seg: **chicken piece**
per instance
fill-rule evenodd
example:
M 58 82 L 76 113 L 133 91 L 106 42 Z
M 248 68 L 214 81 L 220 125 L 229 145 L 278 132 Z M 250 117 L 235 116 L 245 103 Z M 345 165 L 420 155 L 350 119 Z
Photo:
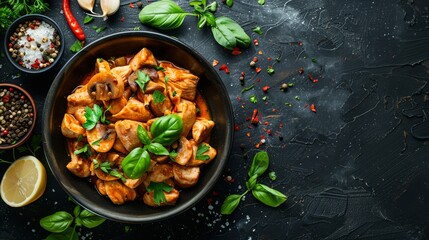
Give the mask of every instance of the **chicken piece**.
M 117 77 L 110 72 L 99 72 L 92 76 L 88 83 L 86 84 L 88 93 L 90 97 L 96 100 L 105 101 L 118 98 L 122 96 L 124 91 L 124 82 L 121 78 Z
M 209 138 L 211 131 L 213 128 L 215 124 L 214 121 L 202 118 L 197 118 L 193 126 L 192 127 L 192 136 L 196 143 L 200 143 L 205 140 Z
M 143 174 L 140 178 L 134 179 L 125 178 L 127 179 L 125 180 L 127 181 L 123 182 L 123 184 L 130 188 L 134 188 L 132 189 L 139 187 L 143 182 L 147 176 L 147 174 Z
M 98 152 L 102 153 L 110 151 L 112 148 L 116 138 L 116 132 L 113 124 L 106 125 L 99 122 L 98 122 L 94 128 L 86 131 L 86 135 L 88 140 L 88 142 L 92 148 Z
M 116 78 L 121 80 L 124 83 L 126 83 L 127 79 L 132 72 L 132 71 L 129 65 L 124 65 L 126 66 L 120 66 L 112 68 L 110 71 Z
M 86 135 L 86 131 L 82 126 L 81 124 L 73 115 L 69 114 L 66 113 L 63 118 L 61 125 L 61 131 L 64 136 L 68 138 L 78 138 L 80 134 L 81 135 L 84 136 Z
M 100 195 L 105 196 L 107 195 L 105 187 L 104 181 L 100 179 L 96 179 L 95 184 L 96 188 Z
M 103 72 L 110 72 L 110 67 L 109 62 L 101 58 L 98 58 L 96 61 L 95 65 L 95 69 L 96 73 Z
M 108 152 L 110 153 L 105 153 L 97 154 L 97 155 L 96 159 L 98 163 L 98 167 L 95 167 L 94 161 L 91 162 L 90 170 L 92 174 L 90 175 L 95 175 L 100 179 L 106 181 L 108 181 L 117 180 L 118 178 L 103 171 L 100 167 L 104 162 L 108 162 L 112 169 L 118 168 L 119 165 L 120 167 L 120 162 L 122 161 L 121 157 L 119 154 L 112 152 Z
M 114 180 L 116 181 L 105 181 L 104 184 L 105 189 L 107 195 L 114 204 L 121 205 L 123 204 L 127 201 L 134 201 L 137 195 L 135 190 L 126 186 L 118 180 Z
M 168 86 L 170 86 L 176 91 L 181 90 L 181 98 L 183 98 L 192 101 L 195 99 L 199 78 L 193 74 L 188 70 L 181 68 L 176 67 L 176 66 L 169 62 L 160 62 L 160 66 L 164 68 L 164 72 L 167 77 L 168 75 Z
M 110 101 L 105 101 L 103 102 L 105 107 L 108 108 L 110 105 L 109 112 L 112 114 L 116 114 L 118 113 L 126 106 L 127 102 L 127 98 L 126 98 L 123 96 L 120 97 L 115 99 L 114 99 Z
M 189 140 L 189 141 L 193 147 L 193 155 L 186 165 L 189 166 L 200 166 L 204 164 L 208 164 L 216 157 L 217 153 L 216 149 L 212 147 L 207 143 L 204 142 L 202 143 L 198 145 L 193 139 Z M 204 155 L 199 157 L 200 158 L 206 158 L 205 160 L 203 159 L 197 159 L 197 155 L 198 147 L 199 145 L 201 146 L 206 146 L 210 148 L 206 151 L 201 153 L 200 155 Z
M 150 108 L 154 114 L 155 116 L 159 117 L 161 116 L 170 114 L 172 112 L 173 106 L 171 100 L 167 97 L 165 91 L 164 93 L 160 91 L 155 94 L 161 94 L 164 96 L 162 101 L 160 101 L 156 98 L 152 97 L 154 96 L 153 94 L 151 95 L 153 100 L 151 101 L 150 102 Z
M 164 182 L 164 181 L 173 177 L 173 169 L 171 165 L 172 164 L 165 163 L 161 163 L 163 164 L 156 164 L 147 171 L 148 176 L 147 177 L 144 181 L 145 186 L 147 187 L 150 183 L 151 182 Z
M 67 140 L 67 145 L 71 160 L 66 166 L 67 169 L 75 175 L 82 178 L 85 178 L 90 176 L 90 168 L 91 162 L 88 160 L 79 155 L 76 155 L 74 152 L 82 147 L 81 144 L 83 144 L 76 141 Z
M 139 75 L 139 71 L 141 71 L 144 75 L 140 74 L 140 76 L 146 77 L 147 76 L 149 77 L 151 81 L 147 81 L 144 91 L 149 91 L 150 93 L 157 89 L 160 90 L 160 89 L 164 90 L 164 85 L 163 83 L 159 84 L 154 81 L 159 81 L 159 76 L 156 70 L 152 67 L 144 67 L 140 69 L 137 69 L 139 70 L 133 72 L 128 76 L 127 80 L 130 87 L 133 92 L 140 90 L 140 91 L 144 90 L 140 88 L 136 82 L 136 79 L 137 81 Z
M 117 151 L 124 154 L 128 154 L 129 152 L 124 146 L 118 137 L 118 133 L 117 136 L 115 140 L 114 144 L 112 148 Z M 115 125 L 115 131 L 116 129 L 116 123 Z
M 165 202 L 161 202 L 160 205 L 156 204 L 154 198 L 154 193 L 153 191 L 149 192 L 146 192 L 143 196 L 143 200 L 145 204 L 152 207 L 156 207 L 168 205 L 175 205 L 175 204 L 178 199 L 180 194 L 179 191 L 173 188 L 170 192 L 163 192 L 166 200 Z
M 198 181 L 200 173 L 200 168 L 196 167 L 182 166 L 178 164 L 173 164 L 173 171 L 174 179 L 178 186 L 182 188 L 188 188 L 194 186 Z
M 142 122 L 146 122 L 147 121 L 153 117 L 151 112 L 150 111 L 143 103 L 136 99 L 137 98 L 131 97 L 128 101 L 126 105 L 121 111 L 116 114 L 112 115 L 112 118 L 118 120 L 125 119 L 138 121 Z
M 193 147 L 192 145 L 185 137 L 181 136 L 179 140 L 179 144 L 177 150 L 177 155 L 174 159 L 177 164 L 182 165 L 186 165 L 188 161 L 192 158 L 193 154 Z
M 120 120 L 115 123 L 115 128 L 118 138 L 126 150 L 129 152 L 135 148 L 138 147 L 142 147 L 143 145 L 138 138 L 137 130 L 139 125 L 143 127 L 145 130 L 145 124 L 137 121 L 129 120 Z
M 67 100 L 70 105 L 75 106 L 87 106 L 92 108 L 95 103 L 95 101 L 89 94 L 86 85 L 74 89 L 76 90 L 71 94 L 67 96 Z
M 193 102 L 182 99 L 181 99 L 180 103 L 176 106 L 177 114 L 182 118 L 183 122 L 183 129 L 182 136 L 186 137 L 189 133 L 193 126 L 196 119 L 196 107 L 194 103 Z
M 130 60 L 129 65 L 131 67 L 132 71 L 135 71 L 143 67 L 144 66 L 158 66 L 157 61 L 154 56 L 152 52 L 146 48 L 143 48 Z
M 69 107 L 68 105 L 66 113 L 71 114 L 81 123 L 79 124 L 84 124 L 86 121 L 86 117 L 84 116 L 85 112 L 85 106 L 74 106 L 69 104 Z

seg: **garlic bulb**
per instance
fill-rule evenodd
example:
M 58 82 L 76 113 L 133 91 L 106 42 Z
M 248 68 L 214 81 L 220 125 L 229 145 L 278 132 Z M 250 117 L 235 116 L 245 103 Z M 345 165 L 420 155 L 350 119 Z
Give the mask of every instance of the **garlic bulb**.
M 94 6 L 95 0 L 77 0 L 78 3 L 80 7 L 94 14 L 97 14 L 93 12 L 93 8 Z
M 117 12 L 120 6 L 120 0 L 100 0 L 100 4 L 102 11 L 102 17 L 106 20 L 108 16 L 112 15 Z

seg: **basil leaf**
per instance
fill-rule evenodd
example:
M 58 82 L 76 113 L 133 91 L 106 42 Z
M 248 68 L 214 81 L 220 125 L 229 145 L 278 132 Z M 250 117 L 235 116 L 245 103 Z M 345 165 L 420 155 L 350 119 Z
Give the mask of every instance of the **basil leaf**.
M 71 45 L 70 50 L 71 52 L 76 53 L 82 49 L 82 43 L 78 40 L 77 40 Z
M 258 4 L 260 5 L 264 5 L 265 4 L 265 0 L 258 0 Z
M 74 230 L 75 229 L 70 227 L 65 230 L 65 231 L 58 233 L 52 233 L 44 240 L 62 240 L 66 239 L 69 240 L 79 240 L 77 232 Z
M 41 227 L 48 231 L 57 233 L 65 231 L 71 224 L 74 220 L 72 215 L 67 212 L 63 211 L 59 211 L 51 215 L 44 217 L 40 219 L 39 223 Z
M 145 129 L 140 125 L 138 125 L 137 130 L 138 139 L 145 145 L 147 145 L 151 144 L 152 141 L 151 140 L 146 130 L 147 129 Z
M 212 27 L 216 26 L 216 19 L 214 15 L 210 12 L 204 12 L 203 15 L 205 16 L 207 23 L 207 25 Z
M 261 184 L 256 184 L 252 191 L 253 196 L 263 203 L 267 205 L 272 207 L 276 207 L 278 206 L 287 200 L 287 196 L 280 192 L 265 185 Z
M 153 99 L 155 104 L 162 103 L 166 98 L 166 96 L 158 90 L 155 90 L 153 93 Z
M 152 182 L 152 180 L 146 189 L 149 192 L 154 192 L 154 201 L 158 206 L 162 203 L 166 202 L 166 198 L 165 197 L 164 192 L 170 192 L 174 189 L 171 186 L 163 182 Z
M 80 205 L 77 205 L 74 209 L 73 213 L 75 217 L 79 216 L 80 212 L 81 212 L 81 208 Z
M 80 215 L 79 216 L 82 221 L 82 225 L 88 228 L 93 228 L 98 226 L 103 223 L 106 219 L 105 219 L 94 214 L 85 209 L 80 213 Z
M 232 7 L 233 3 L 233 0 L 226 0 L 226 4 L 228 7 Z
M 162 145 L 159 143 L 152 143 L 148 146 L 147 150 L 152 153 L 158 155 L 163 155 L 168 156 L 169 154 L 168 150 Z
M 86 118 L 86 122 L 82 125 L 86 130 L 90 130 L 94 128 L 99 120 L 102 114 L 102 110 L 101 107 L 96 104 L 95 104 L 93 108 L 94 109 L 92 109 L 87 106 L 86 105 L 85 110 L 84 117 Z
M 216 19 L 216 24 L 218 28 L 220 25 L 232 32 L 232 36 L 236 39 L 236 45 L 234 45 L 231 49 L 237 46 L 240 47 L 248 47 L 251 41 L 250 38 L 241 27 L 240 25 L 230 18 L 222 16 L 217 18 Z
M 150 130 L 152 137 L 152 142 L 156 142 L 161 144 L 165 146 L 170 145 L 178 139 L 179 139 L 182 133 L 183 129 L 183 122 L 180 116 L 174 114 L 170 114 L 161 117 L 154 121 L 151 126 Z
M 126 176 L 132 179 L 136 179 L 142 176 L 146 171 L 149 167 L 150 163 L 150 157 L 148 152 L 142 148 L 135 148 L 124 158 L 121 164 L 122 166 L 123 172 L 124 172 Z
M 246 186 L 248 190 L 252 190 L 255 187 L 256 183 L 256 182 L 258 175 L 254 174 L 256 175 L 254 175 L 247 181 L 246 182 Z
M 221 214 L 227 215 L 230 214 L 236 209 L 240 202 L 242 196 L 237 194 L 231 194 L 233 195 L 229 195 L 224 201 L 221 207 Z
M 232 31 L 230 31 L 227 27 L 223 25 L 217 24 L 217 25 L 211 28 L 213 36 L 217 43 L 229 50 L 232 50 L 237 45 L 237 41 L 235 37 L 233 35 Z
M 207 21 L 206 17 L 203 15 L 199 15 L 198 24 L 198 29 L 202 29 L 205 25 Z
M 139 14 L 139 19 L 141 23 L 160 29 L 165 30 L 173 29 L 177 28 L 181 26 L 184 20 L 187 15 L 192 15 L 191 13 L 187 13 L 174 2 L 170 0 L 163 0 L 161 1 L 153 2 L 143 8 Z
M 263 151 L 261 151 L 256 154 L 255 155 L 253 159 L 252 164 L 249 170 L 248 175 L 250 177 L 254 176 L 255 175 L 260 176 L 267 170 L 269 163 L 269 158 L 267 152 Z

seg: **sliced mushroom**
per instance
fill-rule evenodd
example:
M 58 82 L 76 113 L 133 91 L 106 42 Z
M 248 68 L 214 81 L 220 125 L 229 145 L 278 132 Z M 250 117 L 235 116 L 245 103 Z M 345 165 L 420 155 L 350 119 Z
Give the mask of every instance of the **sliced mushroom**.
M 61 125 L 61 131 L 64 136 L 68 138 L 78 138 L 80 134 L 81 135 L 84 136 L 86 135 L 86 131 L 82 126 L 80 122 L 79 122 L 73 115 L 65 113 Z
M 194 186 L 197 182 L 199 178 L 200 173 L 200 169 L 199 167 L 195 167 L 183 166 L 177 164 L 173 164 L 173 169 L 174 179 L 177 184 L 182 188 L 188 188 Z
M 88 94 L 93 98 L 97 100 L 106 101 L 113 99 L 120 98 L 123 94 L 124 88 L 124 84 L 123 80 L 118 78 L 109 72 L 100 72 L 92 76 L 87 85 Z
M 138 52 L 130 61 L 129 64 L 132 70 L 135 71 L 142 68 L 144 66 L 158 66 L 157 61 L 151 51 L 146 48 L 144 48 Z
M 126 186 L 119 180 L 114 180 L 116 181 L 105 181 L 104 184 L 105 189 L 107 195 L 114 204 L 120 205 L 126 202 L 127 201 L 134 201 L 137 195 L 135 190 Z
M 150 183 L 151 182 L 163 182 L 173 177 L 173 169 L 171 165 L 172 164 L 164 163 L 160 163 L 162 164 L 157 163 L 151 168 L 147 171 L 148 175 L 146 179 L 144 181 L 145 186 L 147 187 Z
M 176 106 L 176 110 L 178 115 L 182 118 L 183 124 L 183 129 L 182 136 L 186 137 L 194 124 L 194 123 L 196 119 L 196 107 L 194 103 L 193 102 L 182 99 L 181 99 L 180 103 Z
M 127 151 L 129 152 L 134 149 L 134 148 L 143 146 L 143 145 L 138 138 L 137 130 L 139 125 L 145 128 L 145 124 L 137 121 L 129 120 L 120 120 L 115 123 L 115 128 L 117 135 L 118 138 L 126 150 Z
M 203 118 L 197 118 L 193 126 L 192 127 L 192 136 L 194 140 L 198 143 L 202 143 L 201 142 L 209 137 L 212 130 L 215 124 L 214 121 Z
M 67 140 L 67 145 L 69 152 L 71 160 L 70 161 L 66 166 L 67 169 L 75 175 L 82 178 L 89 177 L 90 175 L 90 168 L 91 162 L 88 160 L 74 153 L 76 149 L 77 150 L 80 149 L 82 143 L 75 141 Z
M 175 204 L 178 199 L 180 194 L 179 191 L 173 188 L 170 192 L 163 192 L 166 200 L 165 202 L 161 202 L 160 205 L 156 204 L 154 198 L 154 192 L 146 192 L 143 197 L 143 202 L 149 206 L 156 207 L 168 205 L 175 205 Z
M 99 123 L 97 123 L 95 127 L 93 129 L 89 130 L 86 131 L 87 138 L 89 143 L 92 148 L 98 152 L 102 153 L 107 152 L 112 148 L 116 138 L 116 132 L 114 128 L 114 125 L 107 125 Z
M 192 145 L 185 137 L 181 136 L 179 140 L 179 144 L 177 150 L 177 156 L 174 158 L 176 163 L 180 165 L 186 165 L 188 161 L 192 158 L 193 154 L 193 147 Z
M 135 92 L 140 89 L 141 90 L 137 84 L 136 81 L 138 78 L 138 71 L 142 71 L 144 74 L 148 75 L 151 80 L 151 81 L 147 82 L 145 89 L 145 91 L 148 91 L 152 89 L 155 83 L 155 82 L 152 81 L 156 81 L 159 79 L 159 76 L 156 70 L 152 67 L 143 67 L 145 68 L 137 69 L 139 70 L 133 72 L 128 76 L 127 80 L 130 87 L 133 92 Z

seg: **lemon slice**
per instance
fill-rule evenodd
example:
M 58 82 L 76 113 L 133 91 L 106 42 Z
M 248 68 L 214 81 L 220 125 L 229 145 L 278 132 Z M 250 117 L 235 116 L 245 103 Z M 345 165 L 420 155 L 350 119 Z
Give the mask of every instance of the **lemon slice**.
M 32 156 L 23 156 L 12 163 L 6 171 L 2 179 L 0 187 L 1 191 L 1 197 L 6 204 L 12 207 L 21 207 L 29 204 L 41 197 L 45 190 L 47 179 L 46 171 L 42 163 L 36 158 Z

